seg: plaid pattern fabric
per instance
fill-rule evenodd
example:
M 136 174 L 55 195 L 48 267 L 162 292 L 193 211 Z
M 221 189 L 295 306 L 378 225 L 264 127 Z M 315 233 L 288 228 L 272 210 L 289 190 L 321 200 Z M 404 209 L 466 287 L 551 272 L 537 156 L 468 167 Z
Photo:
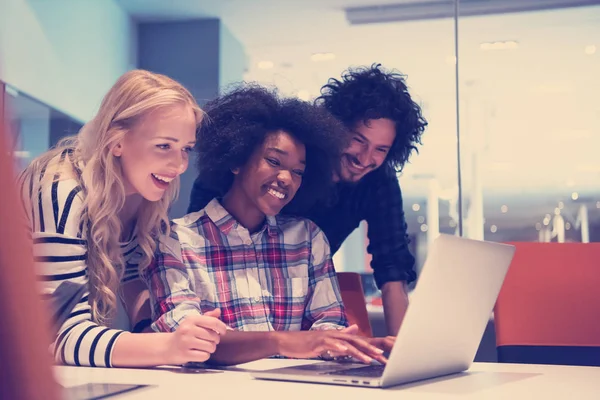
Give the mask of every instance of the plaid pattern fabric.
M 202 210 L 173 221 L 171 237 L 162 237 L 155 260 L 142 275 L 150 288 L 154 322 L 152 326 L 155 331 L 173 331 L 188 314 L 201 313 L 217 308 L 221 309 L 221 319 L 232 329 L 243 331 L 292 331 L 314 329 L 336 329 L 347 325 L 339 288 L 332 262 L 328 243 L 322 231 L 310 220 L 287 217 L 268 218 L 262 229 L 252 234 L 242 226 L 214 199 Z
M 379 289 L 389 281 L 405 281 L 409 283 L 416 279 L 414 268 L 415 260 L 408 247 L 409 242 L 400 187 L 395 172 L 384 166 L 367 175 L 357 183 L 341 183 L 337 185 L 336 198 L 328 205 L 315 207 L 304 215 L 322 228 L 330 243 L 332 255 L 338 250 L 344 241 L 359 225 L 362 220 L 367 221 L 369 245 L 367 250 L 372 256 L 371 266 L 374 272 L 374 278 Z
M 379 288 L 389 281 L 405 281 L 409 283 L 416 279 L 414 268 L 415 260 L 408 247 L 409 242 L 403 206 L 402 195 L 396 173 L 390 168 L 384 166 L 367 175 L 357 183 L 337 183 L 334 198 L 326 204 L 320 204 L 309 210 L 304 210 L 300 215 L 313 221 L 323 230 L 330 244 L 331 254 L 335 254 L 345 240 L 359 225 L 362 220 L 367 221 L 369 244 L 368 251 L 372 256 L 371 266 L 374 272 L 374 278 Z M 198 178 L 192 189 L 189 212 L 197 211 L 204 207 L 216 196 L 215 192 L 207 189 Z M 282 213 L 286 213 L 285 208 Z

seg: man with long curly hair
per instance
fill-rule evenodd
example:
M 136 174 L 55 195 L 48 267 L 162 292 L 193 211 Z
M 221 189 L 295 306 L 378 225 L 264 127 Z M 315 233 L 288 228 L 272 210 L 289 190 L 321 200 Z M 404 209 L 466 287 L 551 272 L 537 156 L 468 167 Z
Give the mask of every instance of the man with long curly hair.
M 342 153 L 340 167 L 334 179 L 337 180 L 333 194 L 315 206 L 303 208 L 287 207 L 284 212 L 297 213 L 315 222 L 325 233 L 330 243 L 332 254 L 336 252 L 344 241 L 359 225 L 361 221 L 367 221 L 369 244 L 368 251 L 372 256 L 371 265 L 376 283 L 381 290 L 388 334 L 395 336 L 403 319 L 408 305 L 407 284 L 415 279 L 414 258 L 409 251 L 402 197 L 396 173 L 401 170 L 418 144 L 427 124 L 422 115 L 419 105 L 412 100 L 403 75 L 383 69 L 378 63 L 368 67 L 352 69 L 345 72 L 340 79 L 331 79 L 321 90 L 321 95 L 315 102 L 325 108 L 348 128 L 350 142 Z M 204 207 L 215 194 L 203 183 L 201 175 L 194 184 L 189 211 L 196 211 Z
M 152 329 L 172 332 L 184 319 L 220 309 L 222 321 L 231 329 L 223 338 L 209 362 L 224 364 L 236 364 L 276 355 L 298 358 L 310 358 L 325 354 L 329 356 L 351 356 L 369 364 L 373 358 L 385 363 L 382 353 L 392 348 L 389 340 L 358 337 L 355 327 L 348 327 L 327 239 L 321 229 L 311 221 L 301 217 L 278 214 L 284 206 L 309 207 L 333 186 L 331 177 L 336 173 L 341 153 L 346 145 L 346 129 L 323 108 L 295 99 L 281 99 L 276 93 L 255 85 L 243 85 L 206 104 L 207 121 L 198 132 L 198 166 L 201 181 L 218 194 L 204 208 L 172 222 L 171 237 L 163 239 L 155 262 L 146 269 L 144 276 L 149 287 L 155 318 Z

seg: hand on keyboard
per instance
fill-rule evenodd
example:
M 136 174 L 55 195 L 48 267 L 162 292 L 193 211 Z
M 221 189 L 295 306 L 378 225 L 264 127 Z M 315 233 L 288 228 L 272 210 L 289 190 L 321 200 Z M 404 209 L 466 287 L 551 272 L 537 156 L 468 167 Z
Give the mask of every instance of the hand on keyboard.
M 277 336 L 279 354 L 283 356 L 295 358 L 314 358 L 326 353 L 331 357 L 339 357 L 350 356 L 361 362 L 369 364 L 374 360 L 378 361 L 385 364 L 388 360 L 383 356 L 384 350 L 370 343 L 370 339 L 340 330 L 317 330 L 313 331 L 287 332 L 277 332 Z M 377 343 L 386 344 L 380 341 L 375 341 Z

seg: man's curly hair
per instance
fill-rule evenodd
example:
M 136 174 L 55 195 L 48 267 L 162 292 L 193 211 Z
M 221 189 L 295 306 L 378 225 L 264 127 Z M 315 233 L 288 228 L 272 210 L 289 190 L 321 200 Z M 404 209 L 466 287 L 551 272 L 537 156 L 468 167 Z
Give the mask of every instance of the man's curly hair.
M 273 90 L 254 84 L 242 83 L 223 95 L 207 103 L 203 108 L 207 116 L 197 132 L 197 146 L 199 179 L 210 189 L 215 190 L 221 197 L 230 189 L 234 178 L 233 169 L 244 166 L 248 161 L 255 150 L 264 143 L 268 135 L 278 131 L 284 131 L 305 145 L 306 151 L 306 166 L 301 185 L 294 198 L 286 208 L 288 212 L 309 207 L 317 201 L 328 196 L 333 185 L 333 177 L 339 167 L 341 152 L 347 144 L 349 134 L 344 126 L 324 109 L 313 104 L 293 98 L 282 98 Z
M 316 104 L 323 106 L 349 129 L 354 129 L 358 122 L 365 122 L 372 119 L 388 118 L 396 123 L 396 136 L 392 146 L 386 158 L 386 164 L 398 171 L 402 169 L 404 165 L 408 160 L 413 150 L 417 150 L 416 144 L 421 144 L 421 136 L 427 126 L 427 122 L 422 115 L 420 106 L 412 100 L 405 82 L 405 76 L 393 71 L 387 71 L 378 64 L 374 64 L 370 67 L 363 67 L 347 70 L 342 75 L 341 80 L 331 78 L 326 85 L 321 88 L 321 96 L 315 100 Z

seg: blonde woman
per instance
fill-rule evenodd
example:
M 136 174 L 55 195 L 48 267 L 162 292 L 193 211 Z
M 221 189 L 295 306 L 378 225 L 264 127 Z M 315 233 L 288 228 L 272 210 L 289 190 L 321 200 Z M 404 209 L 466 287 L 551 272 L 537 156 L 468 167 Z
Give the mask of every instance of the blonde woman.
M 56 316 L 71 303 L 77 303 L 58 326 L 53 348 L 55 360 L 63 364 L 93 366 L 149 366 L 207 360 L 226 329 L 216 313 L 186 321 L 173 333 L 132 333 L 125 331 L 134 323 L 132 309 L 136 307 L 141 283 L 138 273 L 151 261 L 155 248 L 155 238 L 168 227 L 167 210 L 179 189 L 179 176 L 188 167 L 188 154 L 194 146 L 196 129 L 204 115 L 190 93 L 178 83 L 165 76 L 135 69 L 123 75 L 106 95 L 96 116 L 82 128 L 78 135 L 64 140 L 54 148 L 33 161 L 20 177 L 22 199 L 32 234 L 35 258 L 44 296 L 55 302 Z M 80 287 L 81 296 L 74 302 L 71 287 Z

